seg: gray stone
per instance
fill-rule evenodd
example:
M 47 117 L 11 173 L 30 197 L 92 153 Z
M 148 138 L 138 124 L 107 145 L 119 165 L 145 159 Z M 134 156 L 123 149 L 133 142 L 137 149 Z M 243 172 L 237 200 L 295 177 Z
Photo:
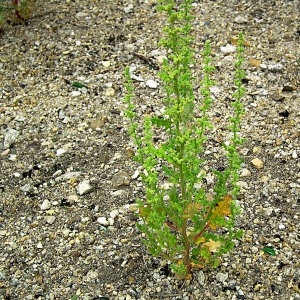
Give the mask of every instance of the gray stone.
M 114 188 L 122 186 L 126 185 L 125 186 L 130 184 L 130 176 L 124 171 L 120 171 L 113 176 L 112 181 L 112 185 Z
M 19 135 L 19 133 L 18 131 L 11 128 L 8 128 L 5 133 L 4 138 L 3 144 L 3 148 L 6 149 L 10 148 L 10 147 L 15 141 Z
M 197 279 L 199 284 L 202 286 L 204 286 L 205 282 L 205 277 L 204 272 L 200 270 L 197 275 Z
M 226 281 L 228 277 L 228 273 L 223 273 L 219 272 L 218 274 L 217 272 L 216 279 L 216 280 L 222 283 Z

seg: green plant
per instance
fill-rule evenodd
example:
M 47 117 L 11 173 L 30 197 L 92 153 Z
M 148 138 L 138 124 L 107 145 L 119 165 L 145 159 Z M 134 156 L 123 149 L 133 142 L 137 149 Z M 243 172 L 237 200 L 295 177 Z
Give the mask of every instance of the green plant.
M 0 30 L 4 28 L 3 27 L 7 19 L 11 19 L 15 23 L 23 22 L 25 21 L 32 16 L 32 12 L 34 8 L 36 0 L 0 0 Z
M 193 91 L 193 78 L 190 66 L 194 62 L 193 57 L 191 29 L 192 16 L 191 11 L 191 0 L 184 0 L 178 7 L 175 0 L 163 0 L 158 9 L 166 13 L 168 17 L 168 25 L 164 28 L 165 36 L 159 43 L 170 52 L 168 59 L 164 62 L 160 76 L 166 95 L 164 102 L 165 110 L 163 116 L 148 116 L 144 117 L 143 133 L 139 133 L 135 106 L 133 102 L 134 90 L 129 68 L 125 69 L 125 84 L 126 94 L 124 100 L 128 105 L 125 114 L 131 121 L 129 132 L 137 147 L 135 159 L 145 168 L 142 177 L 145 188 L 145 200 L 138 200 L 139 208 L 139 214 L 142 220 L 137 226 L 146 237 L 144 241 L 152 255 L 163 258 L 171 262 L 171 268 L 179 277 L 187 279 L 191 278 L 193 268 L 217 267 L 221 255 L 231 250 L 234 246 L 233 240 L 241 237 L 242 231 L 234 229 L 234 220 L 239 211 L 235 201 L 239 189 L 237 183 L 241 161 L 237 152 L 237 148 L 243 141 L 239 135 L 241 118 L 243 111 L 241 100 L 244 94 L 242 83 L 244 72 L 242 68 L 243 58 L 243 35 L 239 33 L 239 43 L 237 49 L 237 56 L 235 82 L 236 90 L 233 95 L 235 100 L 232 104 L 234 114 L 231 118 L 229 126 L 232 136 L 229 144 L 224 145 L 228 163 L 224 171 L 214 171 L 217 179 L 211 198 L 201 183 L 206 174 L 200 168 L 205 162 L 202 154 L 205 148 L 208 130 L 213 128 L 209 121 L 207 113 L 211 106 L 212 100 L 210 88 L 214 83 L 211 79 L 211 75 L 214 70 L 211 64 L 211 50 L 209 40 L 205 43 L 203 54 L 203 77 L 201 83 L 202 102 L 199 109 Z M 158 135 L 163 132 L 160 142 L 154 141 L 154 134 Z M 170 188 L 163 188 L 161 183 L 167 180 Z

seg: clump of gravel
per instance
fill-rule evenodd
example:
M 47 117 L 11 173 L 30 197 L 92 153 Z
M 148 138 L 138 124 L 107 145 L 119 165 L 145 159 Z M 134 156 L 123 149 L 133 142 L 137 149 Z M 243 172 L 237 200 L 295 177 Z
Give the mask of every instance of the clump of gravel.
M 147 300 L 152 299 L 192 300 L 198 299 L 300 299 L 299 210 L 300 165 L 299 44 L 299 4 L 298 0 L 250 1 L 200 1 L 193 4 L 196 63 L 195 68 L 195 94 L 199 95 L 198 87 L 201 76 L 201 51 L 205 40 L 210 39 L 212 43 L 216 85 L 212 90 L 215 100 L 210 116 L 215 128 L 209 137 L 205 154 L 208 191 L 215 180 L 211 168 L 221 168 L 224 162 L 220 150 L 228 135 L 226 128 L 231 111 L 234 72 L 235 38 L 240 30 L 244 32 L 248 45 L 245 52 L 246 86 L 247 94 L 243 100 L 246 113 L 243 120 L 243 136 L 247 139 L 241 150 L 244 162 L 241 172 L 241 193 L 239 200 L 242 211 L 236 225 L 246 233 L 232 252 L 225 256 L 218 269 L 195 271 L 193 280 L 185 282 L 177 279 L 170 271 L 167 262 L 151 257 L 142 244 L 140 235 L 136 228 L 136 199 L 144 195 L 139 175 L 140 169 L 132 160 L 132 145 L 127 134 L 128 123 L 124 116 L 124 102 L 123 72 L 126 65 L 130 66 L 135 80 L 137 109 L 140 116 L 149 113 L 160 114 L 162 96 L 157 67 L 165 53 L 157 44 L 166 19 L 155 10 L 156 1 L 52 1 L 38 4 L 36 16 L 23 25 L 7 27 L 0 41 L 0 299 L 69 299 L 76 294 L 81 299 Z M 272 246 L 277 254 L 273 257 L 263 252 L 264 246 Z

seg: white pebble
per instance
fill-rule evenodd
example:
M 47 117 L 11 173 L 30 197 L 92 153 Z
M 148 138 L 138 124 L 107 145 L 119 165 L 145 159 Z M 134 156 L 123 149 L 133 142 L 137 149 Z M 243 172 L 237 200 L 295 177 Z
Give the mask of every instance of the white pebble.
M 77 190 L 79 194 L 79 195 L 83 195 L 88 193 L 92 190 L 92 186 L 90 185 L 88 180 L 84 180 L 78 184 Z
M 147 80 L 146 82 L 146 86 L 150 87 L 148 88 L 153 88 L 154 89 L 158 87 L 158 83 L 153 80 Z
M 240 176 L 242 177 L 246 177 L 251 176 L 251 172 L 247 169 L 245 168 L 244 170 L 243 168 Z
M 232 45 L 228 44 L 226 46 L 222 47 L 220 47 L 221 52 L 223 52 L 225 54 L 234 53 L 236 49 L 236 47 Z
M 119 211 L 115 209 L 110 212 L 110 217 L 114 219 L 119 213 Z
M 102 225 L 106 226 L 110 225 L 109 221 L 104 217 L 98 217 L 97 220 L 98 223 Z
M 72 97 L 76 97 L 81 95 L 81 92 L 79 91 L 72 91 L 71 94 Z
M 56 155 L 59 156 L 65 153 L 67 151 L 65 149 L 61 148 L 59 148 L 58 150 L 57 148 Z
M 55 221 L 56 217 L 54 216 L 46 216 L 44 217 L 46 222 L 49 224 L 53 224 Z
M 40 207 L 40 209 L 44 211 L 44 210 L 48 210 L 51 206 L 50 202 L 48 201 L 50 200 L 45 199 L 47 200 L 44 200 Z

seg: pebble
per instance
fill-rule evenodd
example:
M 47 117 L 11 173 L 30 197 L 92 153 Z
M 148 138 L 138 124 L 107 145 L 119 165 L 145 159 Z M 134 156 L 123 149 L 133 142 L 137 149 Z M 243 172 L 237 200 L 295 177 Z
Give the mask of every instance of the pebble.
M 283 228 L 284 230 L 286 226 L 285 225 L 281 223 L 281 224 L 278 225 L 278 228 L 282 230 Z
M 93 187 L 90 185 L 89 180 L 83 180 L 83 181 L 79 183 L 77 187 L 77 192 L 78 190 L 79 195 L 83 195 L 88 193 L 92 191 Z
M 44 218 L 47 223 L 51 225 L 52 224 L 55 222 L 56 218 L 55 216 L 45 216 Z
M 63 155 L 66 151 L 65 149 L 61 148 L 59 148 L 58 150 L 57 148 L 56 155 L 59 156 Z
M 201 269 L 198 273 L 197 278 L 198 283 L 202 286 L 204 286 L 205 282 L 205 276 L 203 271 Z
M 251 160 L 251 162 L 255 168 L 259 169 L 263 168 L 264 164 L 263 161 L 258 158 L 253 158 L 255 159 Z
M 166 59 L 167 61 L 167 57 L 163 55 L 160 55 L 156 57 L 156 62 L 160 65 L 162 65 L 163 64 Z
M 217 272 L 216 279 L 216 280 L 222 283 L 225 282 L 228 278 L 228 273 L 223 273 L 219 272 L 218 274 Z
M 16 140 L 19 135 L 19 132 L 16 130 L 11 128 L 7 128 L 4 137 L 3 146 L 4 150 L 5 150 L 11 147 L 11 146 Z
M 250 170 L 249 170 L 245 168 L 243 170 L 242 168 L 241 175 L 239 176 L 243 177 L 247 177 L 251 176 L 251 174 Z
M 82 12 L 78 12 L 75 16 L 76 16 L 76 18 L 86 17 L 88 14 L 84 12 L 80 11 Z
M 102 61 L 102 65 L 107 68 L 110 66 L 110 61 Z
M 249 61 L 249 66 L 255 67 L 259 67 L 261 64 L 261 60 L 253 58 L 252 57 Z
M 268 70 L 272 72 L 281 72 L 283 68 L 283 65 L 279 63 L 275 64 L 269 64 L 268 66 Z
M 125 185 L 125 186 L 130 184 L 130 177 L 125 171 L 121 171 L 117 173 L 113 176 L 111 183 L 112 181 L 112 185 L 114 188 L 119 187 Z
M 99 118 L 98 118 L 94 120 L 90 123 L 90 127 L 95 130 L 99 129 L 104 127 L 105 123 L 108 121 L 107 117 L 101 117 Z
M 42 211 L 50 209 L 51 205 L 50 201 L 46 199 L 47 200 L 44 200 L 40 207 L 40 208 Z
M 110 87 L 107 89 L 106 88 L 105 95 L 106 96 L 111 97 L 115 95 L 115 91 L 114 88 Z
M 131 79 L 135 80 L 139 82 L 141 82 L 145 81 L 142 77 L 132 74 L 131 77 Z
M 104 226 L 109 226 L 110 224 L 108 220 L 107 221 L 106 217 L 98 217 L 97 220 L 98 223 Z
M 72 97 L 76 97 L 81 95 L 81 92 L 79 91 L 72 91 L 71 94 Z
M 110 217 L 114 219 L 117 215 L 118 217 L 119 211 L 116 209 L 112 210 L 110 213 Z
M 133 7 L 131 4 L 130 6 L 124 7 L 124 12 L 127 14 L 135 12 L 134 11 Z
M 140 173 L 138 169 L 136 169 L 131 177 L 131 179 L 135 179 L 139 177 Z
M 220 47 L 221 52 L 225 53 L 223 54 L 227 54 L 234 53 L 236 51 L 236 47 L 232 45 L 228 44 L 226 46 Z
M 240 16 L 237 16 L 234 20 L 235 23 L 240 24 L 244 24 L 248 23 L 248 18 L 247 18 L 243 16 L 239 15 Z
M 148 86 L 150 88 L 154 89 L 158 87 L 158 83 L 156 81 L 152 80 L 147 80 L 146 82 L 146 86 Z

